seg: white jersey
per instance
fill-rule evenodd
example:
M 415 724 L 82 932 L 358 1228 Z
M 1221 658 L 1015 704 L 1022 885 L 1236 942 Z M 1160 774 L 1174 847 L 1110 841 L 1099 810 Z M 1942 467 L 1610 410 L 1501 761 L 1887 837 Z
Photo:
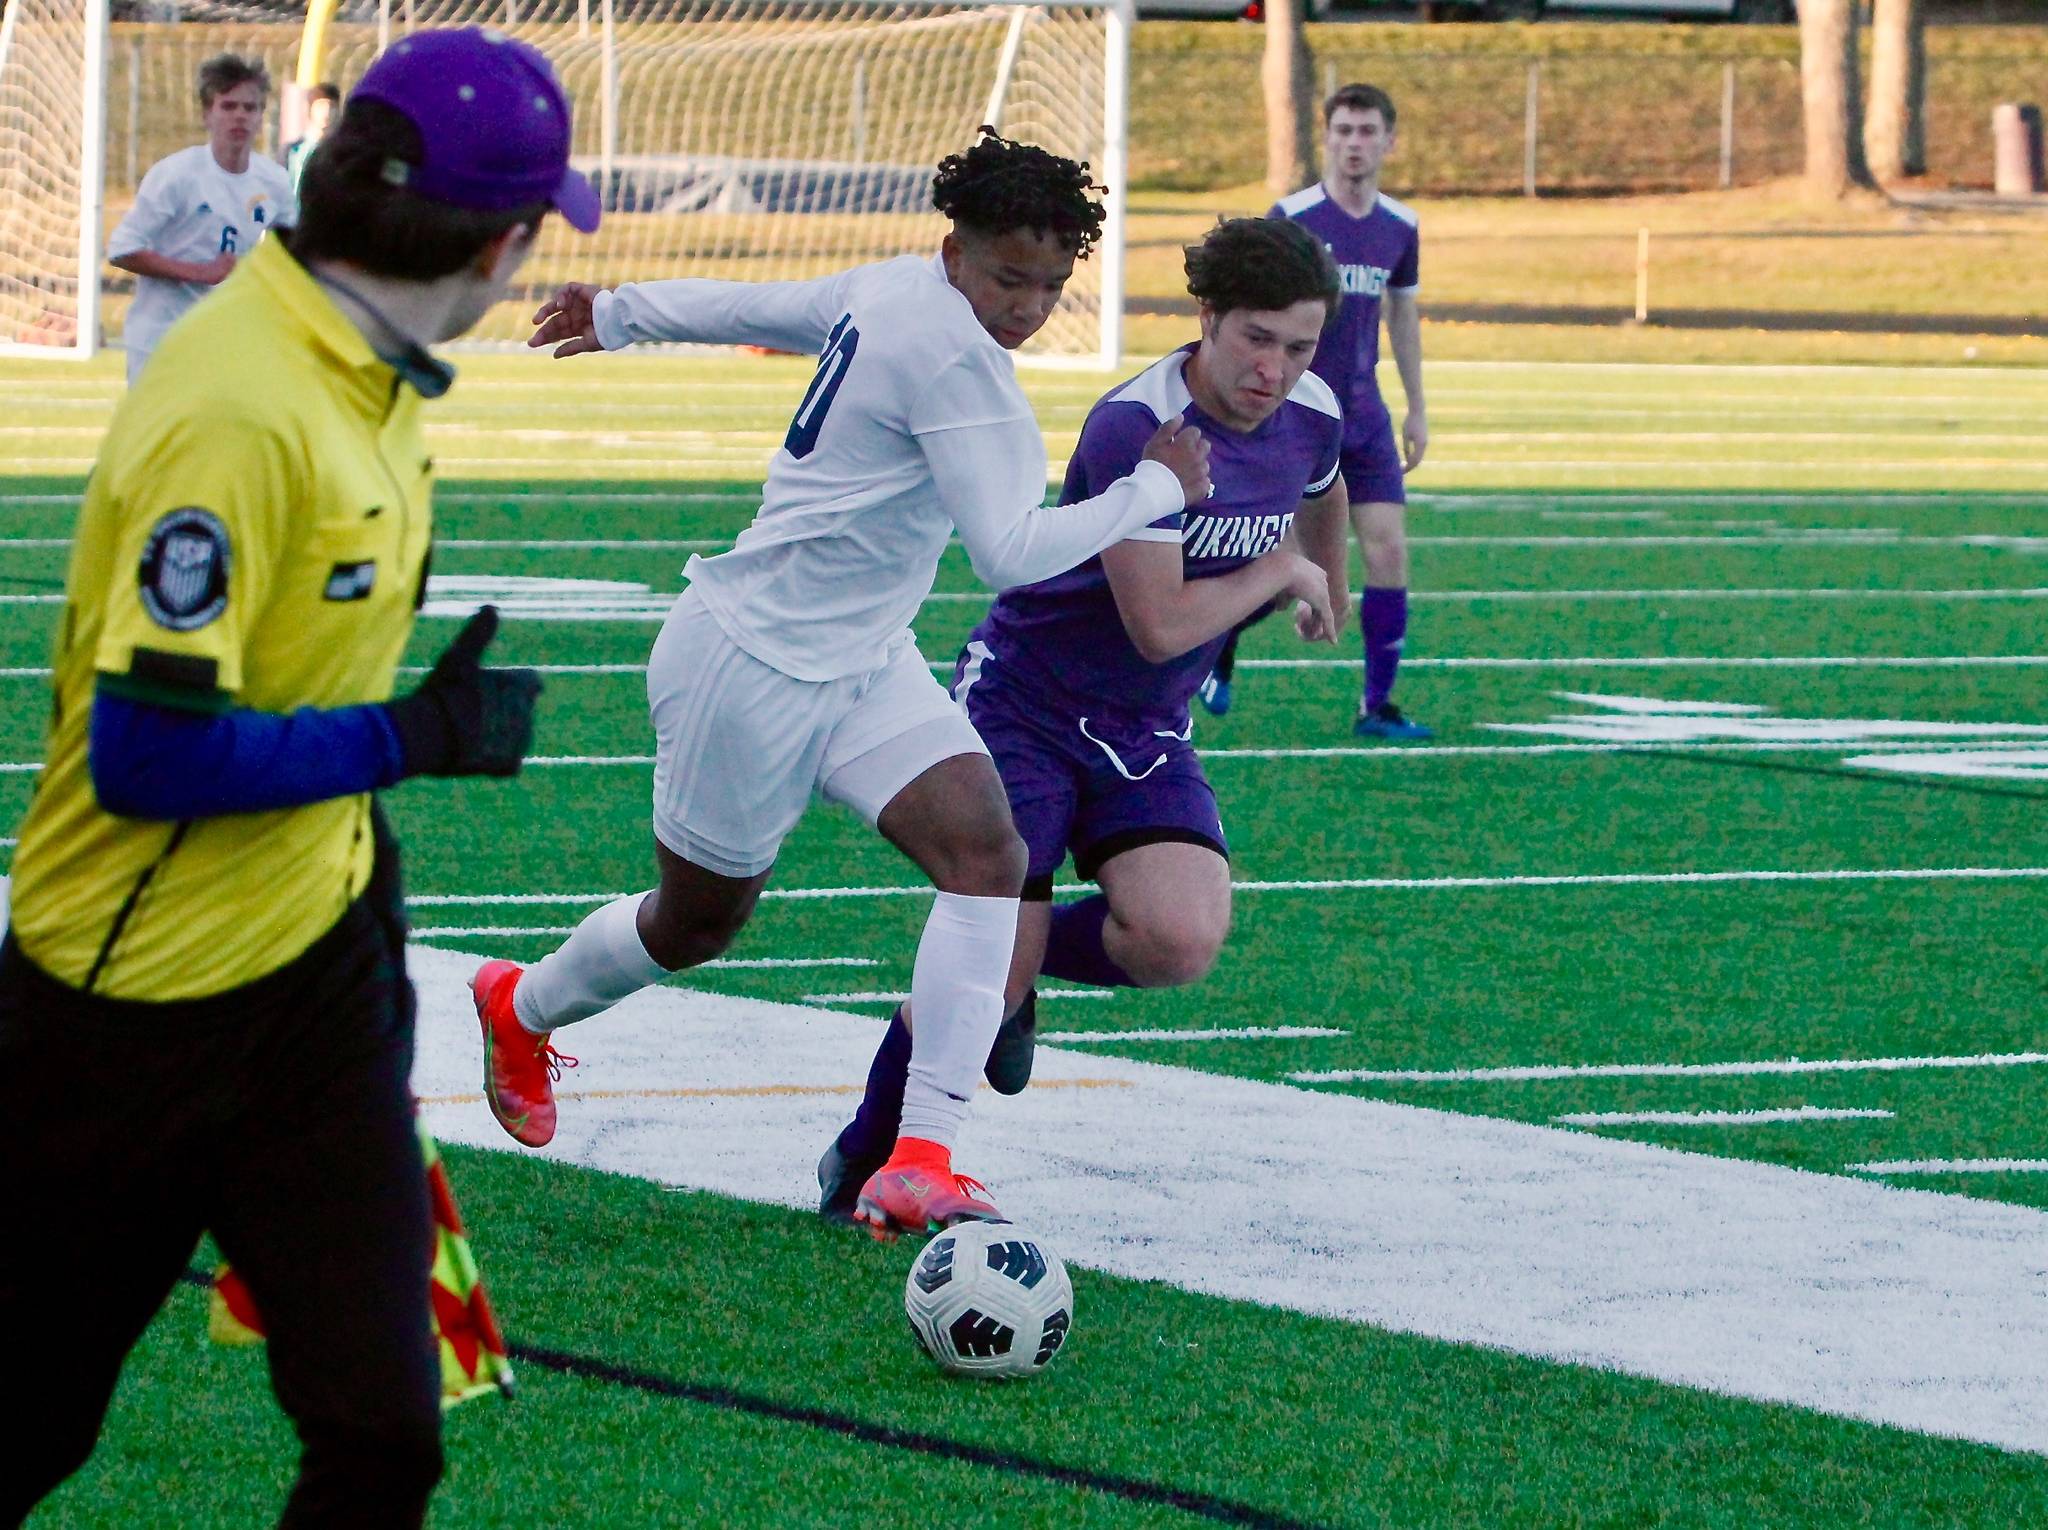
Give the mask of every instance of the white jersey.
M 629 285 L 599 296 L 594 309 L 596 337 L 608 351 L 648 339 L 754 344 L 821 355 L 819 367 L 770 466 L 760 512 L 729 552 L 691 560 L 685 572 L 705 607 L 737 648 L 796 679 L 822 682 L 877 669 L 912 636 L 909 623 L 930 591 L 941 553 L 956 527 L 979 577 L 998 588 L 1042 579 L 1074 565 L 1184 503 L 1179 479 L 1160 463 L 1147 462 L 1095 500 L 1064 507 L 1043 507 L 1048 468 L 1043 439 L 1008 356 L 982 326 L 937 259 L 906 256 L 807 282 L 755 283 L 684 280 Z
M 178 151 L 153 165 L 143 178 L 134 204 L 109 237 L 109 260 L 147 251 L 188 262 L 207 262 L 226 250 L 245 256 L 271 227 L 296 221 L 297 205 L 288 173 L 273 160 L 252 153 L 248 168 L 238 175 L 223 169 L 205 143 Z M 127 314 L 123 341 L 132 358 L 152 351 L 170 325 L 211 289 L 200 284 L 137 275 L 135 298 Z

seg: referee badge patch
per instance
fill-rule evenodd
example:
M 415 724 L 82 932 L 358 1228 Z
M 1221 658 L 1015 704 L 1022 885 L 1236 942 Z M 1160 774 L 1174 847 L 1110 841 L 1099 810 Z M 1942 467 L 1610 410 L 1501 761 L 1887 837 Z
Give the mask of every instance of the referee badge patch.
M 147 612 L 158 625 L 174 631 L 192 631 L 217 619 L 227 605 L 230 562 L 229 534 L 223 522 L 210 511 L 197 507 L 185 507 L 168 512 L 152 528 L 139 565 L 140 594 Z

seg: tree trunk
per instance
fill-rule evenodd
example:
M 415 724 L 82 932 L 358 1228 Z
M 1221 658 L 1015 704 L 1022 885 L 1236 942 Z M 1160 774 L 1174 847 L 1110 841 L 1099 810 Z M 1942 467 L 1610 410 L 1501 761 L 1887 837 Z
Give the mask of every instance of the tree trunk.
M 1852 190 L 1872 184 L 1862 150 L 1858 43 L 1858 0 L 1802 0 L 1799 10 L 1802 61 L 1801 70 L 1805 143 L 1805 181 L 1808 194 L 1818 200 L 1843 200 Z
M 1267 186 L 1276 197 L 1310 184 L 1317 173 L 1313 60 L 1303 26 L 1303 0 L 1266 0 L 1261 72 L 1267 132 Z
M 1924 110 L 1925 84 L 1925 48 L 1924 17 L 1919 0 L 1874 0 L 1870 100 L 1864 127 L 1864 144 L 1870 170 L 1881 184 L 1925 173 Z

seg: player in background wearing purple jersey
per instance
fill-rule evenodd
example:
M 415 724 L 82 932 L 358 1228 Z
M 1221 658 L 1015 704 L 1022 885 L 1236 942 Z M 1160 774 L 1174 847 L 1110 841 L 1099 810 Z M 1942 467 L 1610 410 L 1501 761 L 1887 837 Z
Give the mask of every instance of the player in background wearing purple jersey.
M 1326 100 L 1325 179 L 1278 202 L 1268 216 L 1298 221 L 1324 241 L 1342 273 L 1343 297 L 1315 357 L 1313 369 L 1334 391 L 1346 416 L 1343 476 L 1366 569 L 1360 612 L 1364 657 L 1364 696 L 1352 731 L 1362 737 L 1401 740 L 1429 739 L 1433 731 L 1405 717 L 1390 699 L 1407 628 L 1408 563 L 1403 476 L 1421 463 L 1428 444 L 1417 297 L 1419 239 L 1415 212 L 1377 190 L 1382 161 L 1395 144 L 1396 109 L 1384 90 L 1351 83 Z M 1389 341 L 1407 400 L 1397 448 L 1390 413 L 1379 392 L 1376 369 L 1383 297 Z M 1229 709 L 1237 634 L 1233 633 L 1201 695 L 1205 706 L 1217 716 Z
M 1081 503 L 1130 473 L 1162 422 L 1179 418 L 1209 441 L 1210 495 L 1162 517 L 1061 575 L 1003 591 L 958 658 L 952 692 L 992 754 L 1029 860 L 1001 1028 L 985 1072 L 998 1092 L 1017 1093 L 1031 1076 L 1038 974 L 1099 986 L 1178 986 L 1208 973 L 1230 924 L 1231 896 L 1227 852 L 1216 800 L 1191 743 L 1190 703 L 1230 632 L 1250 614 L 1287 605 L 1303 640 L 1335 642 L 1346 616 L 1346 495 L 1338 472 L 1344 429 L 1337 398 L 1307 367 L 1339 295 L 1339 272 L 1319 239 L 1292 222 L 1245 218 L 1221 223 L 1186 254 L 1189 292 L 1200 302 L 1201 341 L 1173 352 L 1098 402 L 1089 413 L 1064 483 L 1061 504 Z M 874 1062 L 861 1108 L 820 1161 L 821 1212 L 841 1221 L 851 1215 L 860 1185 L 895 1143 L 912 1042 L 908 1009 L 898 1009 Z M 1101 893 L 1054 908 L 1052 878 L 1071 850 L 1078 876 L 1099 883 Z

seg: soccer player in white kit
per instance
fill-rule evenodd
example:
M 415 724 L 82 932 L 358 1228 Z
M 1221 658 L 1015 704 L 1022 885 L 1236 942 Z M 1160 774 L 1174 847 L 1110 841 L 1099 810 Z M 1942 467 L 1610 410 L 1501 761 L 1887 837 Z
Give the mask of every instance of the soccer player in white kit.
M 108 262 L 136 275 L 136 295 L 123 325 L 128 381 L 131 387 L 162 336 L 178 318 L 231 273 L 239 256 L 247 254 L 270 228 L 296 221 L 297 205 L 291 179 L 283 167 L 252 149 L 267 106 L 271 82 L 262 62 L 223 53 L 205 61 L 198 72 L 198 92 L 209 141 L 173 153 L 150 168 L 139 187 L 134 204 L 109 237 Z
M 999 1214 L 976 1183 L 952 1170 L 951 1150 L 999 1026 L 1027 859 L 987 749 L 920 656 L 909 623 L 931 589 L 941 551 L 956 531 L 979 578 L 999 589 L 1052 576 L 1208 494 L 1207 442 L 1176 418 L 1162 424 L 1133 472 L 1085 502 L 1047 508 L 1044 441 L 1006 355 L 1040 330 L 1103 221 L 1085 166 L 986 130 L 974 147 L 940 162 L 932 201 L 953 223 L 937 257 L 906 256 L 806 282 L 665 281 L 618 288 L 566 285 L 538 311 L 533 339 L 563 357 L 661 339 L 750 345 L 819 354 L 819 367 L 769 468 L 761 512 L 728 552 L 688 564 L 689 585 L 666 619 L 649 661 L 648 690 L 655 731 L 654 830 L 660 886 L 601 907 L 534 968 L 487 962 L 471 980 L 484 1033 L 486 1094 L 499 1121 L 521 1143 L 542 1146 L 555 1131 L 550 1032 L 723 951 L 750 915 L 784 839 L 815 792 L 858 810 L 930 877 L 938 891 L 912 969 L 915 1033 L 896 1150 L 864 1184 L 854 1216 L 879 1239 Z

